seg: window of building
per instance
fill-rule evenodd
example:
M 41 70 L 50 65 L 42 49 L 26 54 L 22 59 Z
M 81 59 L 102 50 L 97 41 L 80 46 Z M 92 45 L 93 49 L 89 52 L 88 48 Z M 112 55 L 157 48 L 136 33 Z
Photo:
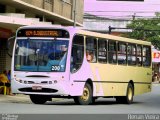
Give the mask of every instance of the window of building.
M 45 2 L 52 4 L 53 4 L 53 0 L 45 0 Z
M 71 3 L 71 0 L 62 0 L 62 1 L 67 3 Z
M 151 55 L 150 57 L 151 52 L 151 48 L 147 46 L 144 46 L 143 49 L 143 66 L 150 66 L 151 64 Z
M 106 63 L 107 61 L 107 41 L 104 39 L 98 39 L 98 61 L 101 63 Z
M 141 45 L 137 45 L 137 60 L 136 58 L 137 64 L 138 66 L 142 66 L 142 46 Z
M 74 35 L 72 48 L 71 57 L 71 64 L 70 68 L 72 69 L 70 69 L 72 73 L 76 72 L 79 68 L 80 69 L 81 66 L 83 62 L 84 54 L 84 37 L 82 36 L 76 35 L 75 37 Z
M 88 62 L 96 62 L 97 60 L 97 39 L 93 37 L 86 37 L 86 57 Z
M 134 44 L 128 44 L 127 49 L 128 53 L 127 51 L 128 56 L 127 54 L 128 58 L 128 65 L 136 65 L 136 45 Z
M 118 63 L 117 62 L 117 52 L 116 41 L 109 41 L 108 44 L 108 62 L 112 64 Z

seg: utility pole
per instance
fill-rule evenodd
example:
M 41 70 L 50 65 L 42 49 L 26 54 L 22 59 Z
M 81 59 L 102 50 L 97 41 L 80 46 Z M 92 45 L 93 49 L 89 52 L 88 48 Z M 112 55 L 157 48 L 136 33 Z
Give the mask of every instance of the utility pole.
M 136 14 L 135 12 L 134 15 L 132 15 L 133 20 L 135 20 Z
M 111 26 L 107 27 L 109 28 L 108 33 L 109 34 L 111 34 L 112 30 Z
M 117 29 L 117 28 L 109 26 L 108 29 L 109 27 L 108 34 L 112 34 L 111 33 L 113 29 Z
M 74 27 L 76 27 L 76 0 L 74 0 Z

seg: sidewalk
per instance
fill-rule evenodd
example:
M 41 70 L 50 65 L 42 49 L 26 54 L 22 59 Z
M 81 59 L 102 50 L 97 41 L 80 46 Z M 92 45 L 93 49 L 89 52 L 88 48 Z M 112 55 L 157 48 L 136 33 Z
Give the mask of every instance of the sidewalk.
M 0 102 L 11 103 L 31 103 L 31 101 L 28 95 L 19 95 L 21 94 L 12 96 L 10 95 L 4 95 L 0 94 Z
M 6 95 L 0 94 L 0 103 L 32 103 L 30 99 L 29 95 L 25 95 L 21 94 L 13 95 L 14 96 L 10 95 Z M 53 101 L 56 102 L 64 100 L 63 98 L 52 98 Z

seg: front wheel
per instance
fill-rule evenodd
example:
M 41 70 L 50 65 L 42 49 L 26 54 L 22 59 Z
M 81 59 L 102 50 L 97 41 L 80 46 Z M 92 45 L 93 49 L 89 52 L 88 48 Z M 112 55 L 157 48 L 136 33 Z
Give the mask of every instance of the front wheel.
M 38 95 L 30 95 L 30 97 L 31 101 L 35 104 L 42 104 L 46 103 L 47 99 L 48 100 L 46 96 Z
M 82 96 L 78 96 L 74 97 L 74 100 L 76 104 L 83 105 L 87 105 L 92 103 L 93 99 L 93 94 L 91 86 L 87 83 L 86 84 L 83 90 L 83 95 Z

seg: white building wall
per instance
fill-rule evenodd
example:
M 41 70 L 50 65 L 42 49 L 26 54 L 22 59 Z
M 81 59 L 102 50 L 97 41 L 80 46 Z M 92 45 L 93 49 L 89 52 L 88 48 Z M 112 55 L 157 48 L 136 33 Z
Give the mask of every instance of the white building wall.
M 129 20 L 125 21 L 119 20 L 103 20 L 89 19 L 84 19 L 83 26 L 84 24 L 84 29 L 95 31 L 101 31 L 108 32 L 109 28 L 109 26 L 119 28 L 126 28 L 126 25 L 130 23 L 130 22 Z M 122 32 L 126 32 L 131 30 L 121 29 L 115 29 L 117 30 L 113 30 L 111 31 Z

